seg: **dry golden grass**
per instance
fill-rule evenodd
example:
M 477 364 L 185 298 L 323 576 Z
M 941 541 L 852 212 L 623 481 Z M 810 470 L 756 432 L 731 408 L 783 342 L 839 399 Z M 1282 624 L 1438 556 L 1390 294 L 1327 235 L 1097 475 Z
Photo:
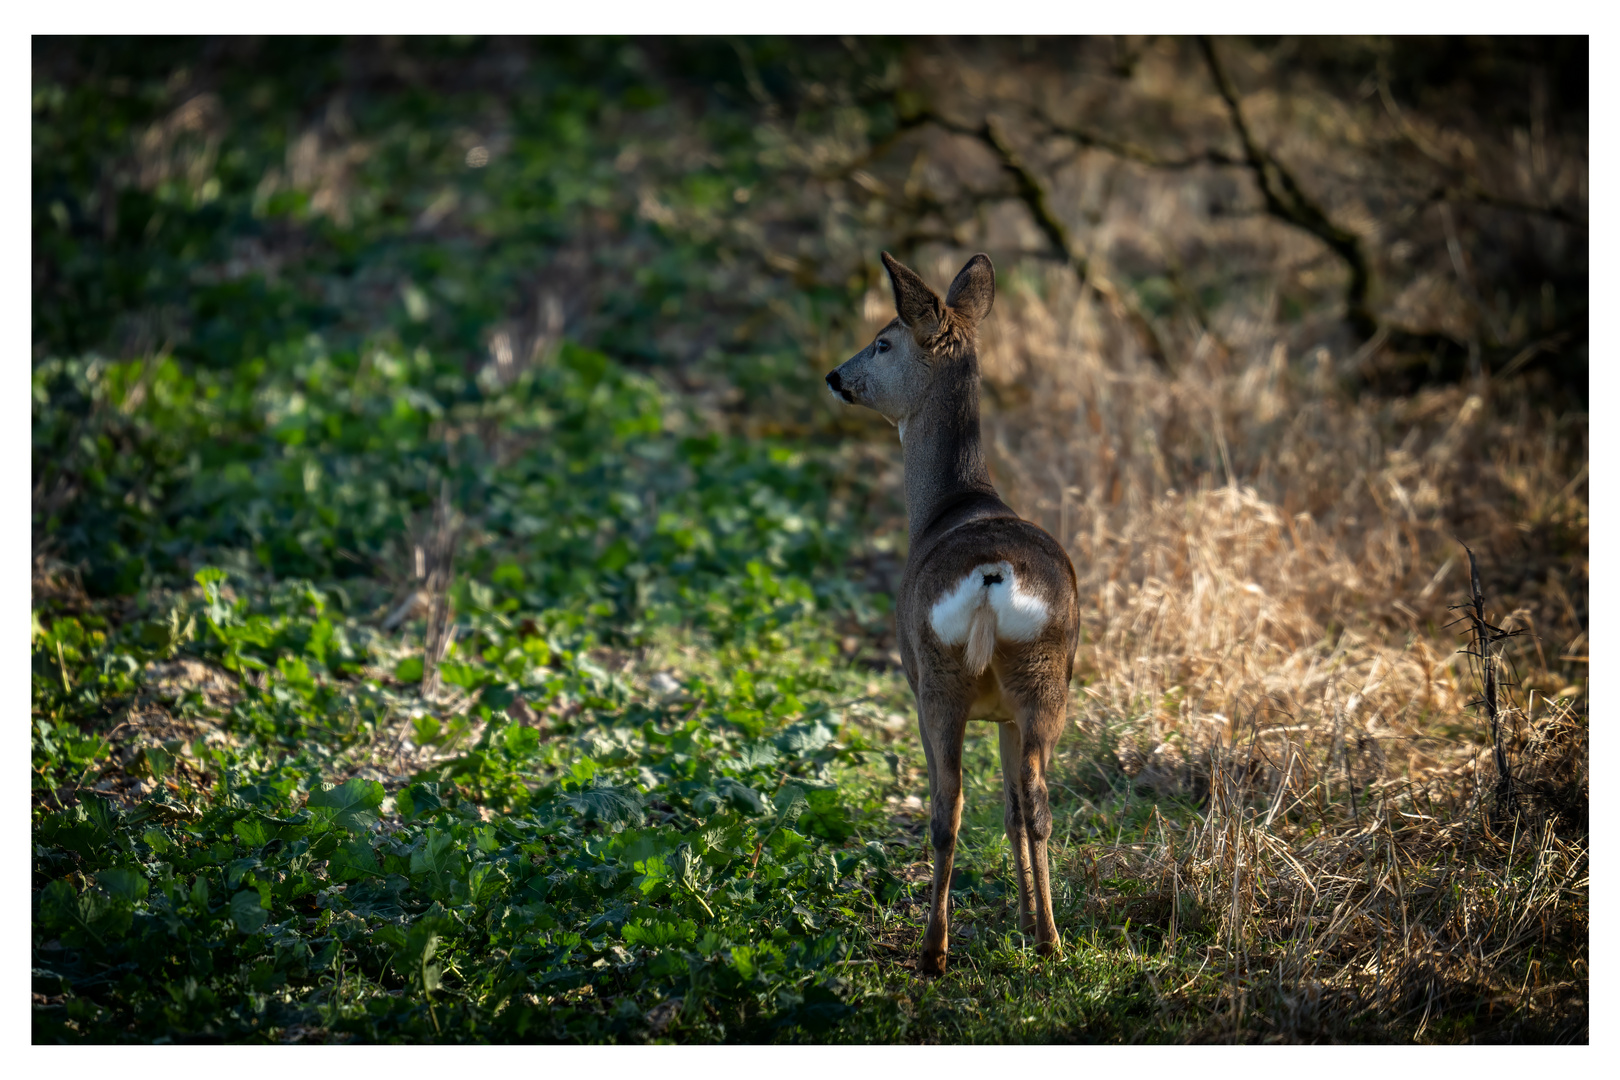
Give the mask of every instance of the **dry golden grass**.
M 1155 362 L 1107 289 L 1081 287 L 1072 268 L 1030 257 L 1045 241 L 1018 207 L 1004 204 L 917 248 L 914 266 L 943 284 L 973 249 L 1000 252 L 996 311 L 981 334 L 986 447 L 1002 498 L 1065 542 L 1080 576 L 1084 625 L 1073 734 L 1060 753 L 1064 780 L 1099 807 L 1146 800 L 1153 808 L 1139 834 L 1061 846 L 1057 873 L 1076 885 L 1080 922 L 1133 925 L 1207 974 L 1158 988 L 1168 1009 L 1193 1004 L 1200 1038 L 1585 1040 L 1587 968 L 1587 416 L 1552 405 L 1545 376 L 1438 380 L 1407 396 L 1360 395 L 1381 343 L 1358 346 L 1339 324 L 1343 268 L 1313 239 L 1260 213 L 1232 211 L 1255 198 L 1241 169 L 1158 169 L 1113 151 L 1038 146 L 1031 129 L 1018 134 L 1096 280 L 1130 281 L 1140 304 L 1157 281 L 1170 299 L 1148 315 L 1165 357 Z M 1530 309 L 1487 306 L 1446 244 L 1456 239 L 1448 209 L 1420 214 L 1396 162 L 1409 148 L 1411 115 L 1376 98 L 1348 104 L 1309 80 L 1247 99 L 1263 139 L 1367 244 L 1391 319 L 1475 341 L 1526 334 Z M 979 115 L 1020 116 L 1021 101 L 1111 132 L 1147 132 L 1174 116 L 1161 158 L 1231 142 L 1202 66 L 1173 63 L 1184 48 L 1149 47 L 1130 86 L 1055 69 L 1036 91 L 1032 66 L 1004 85 L 972 81 L 973 65 L 925 64 L 938 110 L 969 131 Z M 1470 592 L 1466 546 L 1477 554 L 1489 620 L 1521 634 L 1494 644 L 1503 670 L 1502 753 L 1517 782 L 1516 812 L 1501 801 L 1490 727 L 1477 704 L 1483 684 L 1453 610 Z M 913 170 L 942 190 L 984 188 L 997 173 L 984 148 L 962 133 L 928 133 Z M 1542 190 L 1510 170 L 1534 157 L 1527 143 L 1476 163 L 1498 189 Z M 1584 201 L 1585 158 L 1571 141 L 1546 198 Z M 872 331 L 893 313 L 879 280 L 861 312 Z M 1450 117 L 1458 147 L 1492 137 L 1474 118 Z M 1252 86 L 1268 79 L 1258 52 L 1232 62 Z M 1225 1008 L 1209 1009 L 1209 972 L 1219 972 Z
M 1085 627 L 1075 704 L 1081 772 L 1112 758 L 1140 796 L 1197 799 L 1200 813 L 1164 820 L 1134 843 L 1068 848 L 1064 872 L 1076 879 L 1129 878 L 1147 886 L 1130 901 L 1138 924 L 1158 925 L 1167 949 L 1191 922 L 1212 931 L 1232 1002 L 1208 1037 L 1332 1038 L 1356 1017 L 1378 1016 L 1378 1030 L 1434 1038 L 1437 1017 L 1481 1008 L 1515 1018 L 1494 1037 L 1585 1039 L 1587 715 L 1581 621 L 1568 590 L 1586 591 L 1584 444 L 1572 449 L 1557 421 L 1514 408 L 1513 388 L 1482 381 L 1396 401 L 1360 401 L 1338 388 L 1342 358 L 1289 356 L 1275 328 L 1255 319 L 1223 349 L 1205 342 L 1164 367 L 1106 358 L 1107 316 L 1056 275 L 1002 292 L 995 330 L 985 335 L 986 434 L 1003 497 L 1065 539 L 1080 575 Z M 1489 616 L 1530 632 L 1498 645 L 1517 672 L 1504 715 L 1505 752 L 1523 790 L 1517 818 L 1498 805 L 1489 729 L 1476 707 L 1481 685 L 1450 609 L 1468 594 L 1468 561 L 1460 540 L 1480 552 Z M 1563 538 L 1564 551 L 1523 542 L 1537 528 Z M 1091 903 L 1118 902 L 1099 887 Z
M 1165 1009 L 1196 1018 L 1193 1037 L 1211 1040 L 1586 1040 L 1588 922 L 1585 419 L 1532 412 L 1514 385 L 1479 380 L 1402 399 L 1359 399 L 1340 383 L 1354 357 L 1290 356 L 1280 328 L 1259 317 L 1238 325 L 1223 347 L 1200 341 L 1165 367 L 1118 351 L 1122 327 L 1056 269 L 1040 278 L 1009 276 L 983 340 L 986 442 L 1002 497 L 1065 541 L 1081 579 L 1084 636 L 1077 667 L 1076 730 L 1060 749 L 1061 783 L 1135 831 L 1056 847 L 1056 873 L 1074 887 L 1070 925 L 1120 924 L 1130 949 L 1171 957 L 1156 986 Z M 1467 543 L 1479 556 L 1489 620 L 1524 633 L 1491 646 L 1503 679 L 1502 748 L 1516 781 L 1516 809 L 1500 802 L 1490 728 L 1479 707 L 1482 679 L 1455 608 L 1469 596 Z M 872 295 L 867 316 L 882 315 L 882 296 Z

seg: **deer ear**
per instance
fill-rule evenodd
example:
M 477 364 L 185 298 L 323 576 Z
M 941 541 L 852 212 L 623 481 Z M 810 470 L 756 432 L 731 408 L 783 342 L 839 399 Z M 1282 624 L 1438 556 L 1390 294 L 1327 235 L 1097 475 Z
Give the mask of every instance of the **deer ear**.
M 973 256 L 959 272 L 948 289 L 946 303 L 952 310 L 970 323 L 976 324 L 989 314 L 995 298 L 995 277 L 992 263 L 987 255 L 980 253 Z
M 920 340 L 932 337 L 937 332 L 944 315 L 943 305 L 937 294 L 913 271 L 896 260 L 887 252 L 882 252 L 882 261 L 890 276 L 894 294 L 897 313 L 902 321 Z

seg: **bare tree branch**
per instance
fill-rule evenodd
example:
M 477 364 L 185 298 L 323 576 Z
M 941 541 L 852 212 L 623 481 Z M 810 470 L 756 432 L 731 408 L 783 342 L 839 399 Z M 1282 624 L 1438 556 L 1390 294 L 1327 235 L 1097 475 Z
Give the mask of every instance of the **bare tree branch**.
M 1378 78 L 1378 91 L 1386 110 L 1402 136 L 1425 157 L 1454 177 L 1460 178 L 1454 183 L 1440 186 L 1428 196 L 1428 202 L 1470 202 L 1543 217 L 1583 229 L 1590 228 L 1587 220 L 1559 206 L 1549 204 L 1543 205 L 1496 195 L 1486 190 L 1483 184 L 1434 146 L 1417 130 L 1395 100 L 1386 76 L 1381 72 Z
M 1008 138 L 1000 121 L 990 116 L 974 135 L 996 152 L 1004 168 L 1013 178 L 1019 197 L 1029 209 L 1036 223 L 1055 249 L 1066 256 L 1083 283 L 1090 278 L 1088 257 L 1072 243 L 1065 225 L 1053 210 L 1044 187 L 1024 163 L 1020 155 Z
M 993 151 L 1013 180 L 1017 198 L 1022 201 L 1057 256 L 1074 271 L 1082 286 L 1091 289 L 1107 303 L 1114 314 L 1132 328 L 1144 352 L 1161 365 L 1166 364 L 1166 352 L 1159 338 L 1146 317 L 1107 277 L 1095 271 L 1088 258 L 1071 239 L 1067 227 L 1053 209 L 1045 187 L 1028 167 L 996 118 L 989 117 L 977 128 L 953 121 L 936 113 L 926 112 L 918 116 L 952 133 L 976 139 Z
M 1067 229 L 1052 208 L 1045 188 L 1025 164 L 998 121 L 988 116 L 977 136 L 996 151 L 1007 171 L 1013 176 L 1019 195 L 1054 248 L 1066 258 L 1082 284 L 1091 288 L 1108 303 L 1115 315 L 1130 325 L 1144 351 L 1161 366 L 1166 364 L 1166 352 L 1157 334 L 1138 306 L 1128 300 L 1109 279 L 1091 267 L 1088 257 L 1071 242 Z
M 1451 202 L 1465 202 L 1542 217 L 1583 230 L 1589 229 L 1589 223 L 1587 219 L 1556 205 L 1540 205 L 1495 195 L 1486 191 L 1472 177 L 1465 177 L 1458 185 L 1440 186 L 1427 196 L 1428 203 Z
M 1042 113 L 1035 113 L 1034 118 L 1044 125 L 1052 135 L 1061 136 L 1075 142 L 1080 148 L 1100 150 L 1120 159 L 1137 163 L 1151 168 L 1167 170 L 1183 170 L 1206 164 L 1224 167 L 1246 166 L 1248 162 L 1215 149 L 1207 149 L 1179 158 L 1166 158 L 1145 147 L 1095 132 L 1058 123 Z
M 1315 236 L 1341 257 L 1349 269 L 1350 279 L 1346 294 L 1346 321 L 1363 341 L 1371 339 L 1377 330 L 1377 322 L 1368 307 L 1371 276 L 1359 237 L 1333 223 L 1322 209 L 1306 195 L 1290 172 L 1255 142 L 1244 119 L 1236 92 L 1208 37 L 1200 36 L 1198 40 L 1217 89 L 1227 106 L 1234 127 L 1244 148 L 1245 158 L 1259 185 L 1267 210 L 1273 216 Z

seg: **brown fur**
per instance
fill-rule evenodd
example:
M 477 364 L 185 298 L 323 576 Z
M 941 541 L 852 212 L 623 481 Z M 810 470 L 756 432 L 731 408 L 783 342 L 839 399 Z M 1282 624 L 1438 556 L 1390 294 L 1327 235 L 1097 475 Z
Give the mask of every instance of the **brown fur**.
M 970 718 L 998 721 L 1006 804 L 1004 820 L 1018 876 L 1020 927 L 1035 936 L 1043 956 L 1060 948 L 1052 907 L 1046 846 L 1051 830 L 1045 773 L 1066 720 L 1068 689 L 1078 637 L 1078 594 L 1074 567 L 1060 544 L 1037 526 L 1020 518 L 998 498 L 985 465 L 981 443 L 976 328 L 994 304 L 994 273 L 988 257 L 976 254 L 960 271 L 943 301 L 913 272 L 884 252 L 899 315 L 868 347 L 826 377 L 839 399 L 873 408 L 901 424 L 910 548 L 896 604 L 897 633 L 904 670 L 916 698 L 929 776 L 934 860 L 930 918 L 923 940 L 921 971 L 932 976 L 944 972 L 948 953 L 949 885 L 961 815 L 963 741 Z M 1021 586 L 1046 604 L 1048 620 L 1032 642 L 996 641 L 993 616 L 982 606 L 972 616 L 965 645 L 945 645 L 930 624 L 931 607 L 978 566 L 1006 561 Z

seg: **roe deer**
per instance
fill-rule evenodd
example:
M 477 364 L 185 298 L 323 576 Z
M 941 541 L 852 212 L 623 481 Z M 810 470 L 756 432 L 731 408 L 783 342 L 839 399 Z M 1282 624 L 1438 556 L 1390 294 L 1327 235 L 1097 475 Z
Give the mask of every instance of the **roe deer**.
M 1043 529 L 1021 518 L 997 497 L 984 461 L 979 418 L 980 372 L 975 329 L 991 309 L 995 290 L 993 266 L 985 254 L 974 255 L 958 273 L 943 302 L 919 276 L 884 252 L 898 314 L 866 348 L 825 377 L 832 392 L 840 401 L 872 408 L 899 426 L 910 546 L 896 605 L 897 636 L 903 668 L 916 700 L 929 777 L 934 857 L 930 912 L 921 954 L 921 973 L 940 976 L 947 966 L 950 882 L 962 808 L 962 753 L 967 721 L 980 718 L 998 721 L 1005 790 L 1005 824 L 1018 875 L 1020 928 L 1035 935 L 1042 956 L 1060 948 L 1052 909 L 1047 852 L 1051 823 L 1045 773 L 1066 720 L 1069 683 L 1078 641 L 1078 596 L 1075 570 L 1063 547 Z

